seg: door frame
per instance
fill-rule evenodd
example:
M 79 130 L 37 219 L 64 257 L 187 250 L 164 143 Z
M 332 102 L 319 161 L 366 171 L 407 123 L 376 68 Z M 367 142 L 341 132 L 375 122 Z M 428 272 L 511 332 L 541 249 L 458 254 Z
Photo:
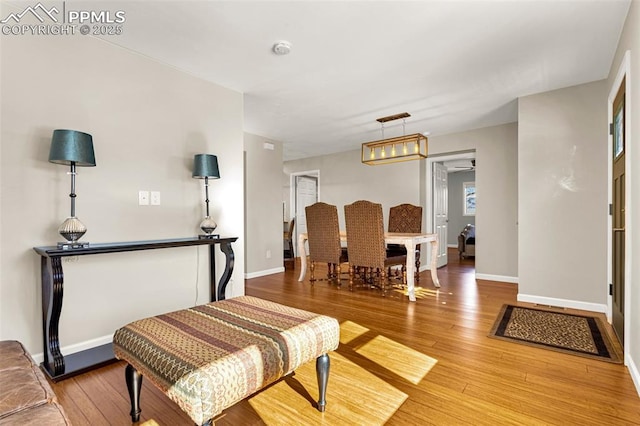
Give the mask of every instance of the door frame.
M 632 181 L 631 152 L 633 148 L 630 121 L 633 117 L 632 113 L 630 81 L 630 51 L 626 50 L 608 96 L 608 110 L 607 123 L 613 123 L 613 103 L 622 82 L 625 77 L 625 114 L 626 118 L 624 139 L 625 143 L 625 262 L 625 277 L 624 290 L 625 294 L 624 309 L 624 365 L 628 365 L 629 348 L 632 344 L 630 335 L 631 285 L 633 281 L 631 264 L 632 256 L 632 249 L 631 240 L 633 223 L 632 204 L 633 206 Z M 607 320 L 612 324 L 613 300 L 609 292 L 609 284 L 613 282 L 613 270 L 612 265 L 613 243 L 611 231 L 613 224 L 611 215 L 607 215 L 607 281 L 605 290 L 607 295 Z M 613 201 L 612 181 L 613 167 L 613 160 L 611 154 L 613 147 L 613 136 L 609 133 L 607 147 L 608 202 L 610 206 Z
M 426 158 L 426 184 L 425 215 L 426 233 L 433 233 L 435 228 L 435 217 L 433 214 L 433 196 L 434 192 L 433 183 L 433 163 L 455 160 L 468 159 L 476 159 L 477 157 L 475 149 L 431 155 Z M 425 263 L 426 265 L 430 265 L 431 255 L 428 250 L 428 257 Z M 478 254 L 478 246 L 476 249 L 476 257 Z M 448 233 L 452 230 L 448 229 Z M 476 191 L 477 189 L 477 182 L 476 184 Z
M 296 177 L 301 176 L 306 176 L 313 177 L 317 178 L 317 200 L 320 201 L 321 200 L 320 189 L 321 188 L 320 181 L 320 170 L 316 169 L 317 170 L 310 170 L 306 171 L 294 172 L 290 173 L 290 192 L 289 207 L 288 211 L 289 215 L 288 219 L 292 218 L 292 214 L 295 209 L 296 205 L 296 196 L 297 188 Z M 294 251 L 297 255 L 298 247 L 297 249 L 298 239 L 298 228 L 299 227 L 295 226 L 294 233 Z

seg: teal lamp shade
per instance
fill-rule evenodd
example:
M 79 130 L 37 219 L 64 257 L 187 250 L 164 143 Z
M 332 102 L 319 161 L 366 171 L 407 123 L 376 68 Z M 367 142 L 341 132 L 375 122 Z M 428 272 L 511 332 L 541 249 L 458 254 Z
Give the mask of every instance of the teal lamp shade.
M 92 135 L 83 132 L 72 130 L 59 129 L 54 130 L 50 149 L 49 162 L 58 164 L 69 165 L 73 163 L 78 166 L 96 166 Z
M 206 178 L 213 178 L 217 179 L 220 178 L 217 156 L 208 154 L 198 154 L 194 156 L 194 165 L 192 177 L 201 179 Z
M 59 234 L 65 238 L 68 242 L 58 243 L 58 248 L 69 249 L 87 247 L 89 243 L 79 243 L 78 240 L 86 233 L 87 229 L 85 225 L 76 217 L 76 195 L 75 190 L 76 170 L 76 166 L 96 166 L 92 136 L 86 133 L 73 130 L 60 129 L 54 130 L 50 149 L 49 162 L 59 164 L 70 166 L 71 184 L 70 202 L 71 204 L 70 215 L 62 224 L 58 229 Z

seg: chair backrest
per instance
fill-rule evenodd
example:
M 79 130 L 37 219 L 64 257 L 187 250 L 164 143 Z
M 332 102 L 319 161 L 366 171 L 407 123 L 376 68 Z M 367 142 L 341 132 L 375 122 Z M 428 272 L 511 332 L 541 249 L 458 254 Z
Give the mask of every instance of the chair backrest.
M 295 223 L 295 217 L 292 217 L 289 223 L 289 225 L 288 236 L 290 240 L 293 238 L 293 234 Z
M 309 250 L 309 257 L 311 261 L 339 264 L 342 251 L 340 241 L 337 207 L 332 205 L 321 202 L 317 202 L 305 208 L 307 227 L 307 231 Z
M 389 215 L 388 232 L 413 233 L 422 233 L 422 207 L 409 204 L 401 204 L 397 206 L 391 207 L 389 211 Z
M 284 233 L 284 255 L 285 259 L 290 259 L 295 258 L 293 239 L 293 233 L 295 225 L 295 216 L 289 222 L 289 226 L 288 231 Z
M 367 267 L 384 268 L 386 253 L 384 234 L 384 227 L 382 205 L 363 200 L 359 200 L 349 205 L 344 205 L 347 240 L 347 248 L 349 259 L 349 263 L 356 266 Z

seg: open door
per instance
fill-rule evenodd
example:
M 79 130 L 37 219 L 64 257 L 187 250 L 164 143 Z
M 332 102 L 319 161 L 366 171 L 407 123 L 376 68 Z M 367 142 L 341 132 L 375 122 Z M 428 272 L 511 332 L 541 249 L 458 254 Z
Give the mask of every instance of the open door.
M 296 251 L 297 249 L 298 234 L 307 233 L 306 222 L 306 216 L 305 207 L 313 204 L 318 201 L 318 179 L 316 176 L 300 175 L 295 177 L 295 223 L 296 225 L 294 230 L 295 236 L 294 246 Z
M 438 268 L 445 266 L 448 262 L 447 248 L 448 228 L 448 176 L 447 169 L 442 163 L 433 163 L 433 186 L 434 190 L 433 195 L 433 207 L 435 226 L 435 232 L 438 236 L 439 242 L 438 248 L 437 265 Z

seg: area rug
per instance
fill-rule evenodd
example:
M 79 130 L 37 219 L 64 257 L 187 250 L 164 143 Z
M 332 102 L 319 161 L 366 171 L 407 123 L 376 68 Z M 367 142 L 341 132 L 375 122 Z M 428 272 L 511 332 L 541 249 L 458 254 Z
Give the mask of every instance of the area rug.
M 622 363 L 622 358 L 617 348 L 611 340 L 600 318 L 532 308 L 522 307 L 505 304 L 502 308 L 489 335 L 491 337 L 557 351 L 565 353 L 613 363 Z

